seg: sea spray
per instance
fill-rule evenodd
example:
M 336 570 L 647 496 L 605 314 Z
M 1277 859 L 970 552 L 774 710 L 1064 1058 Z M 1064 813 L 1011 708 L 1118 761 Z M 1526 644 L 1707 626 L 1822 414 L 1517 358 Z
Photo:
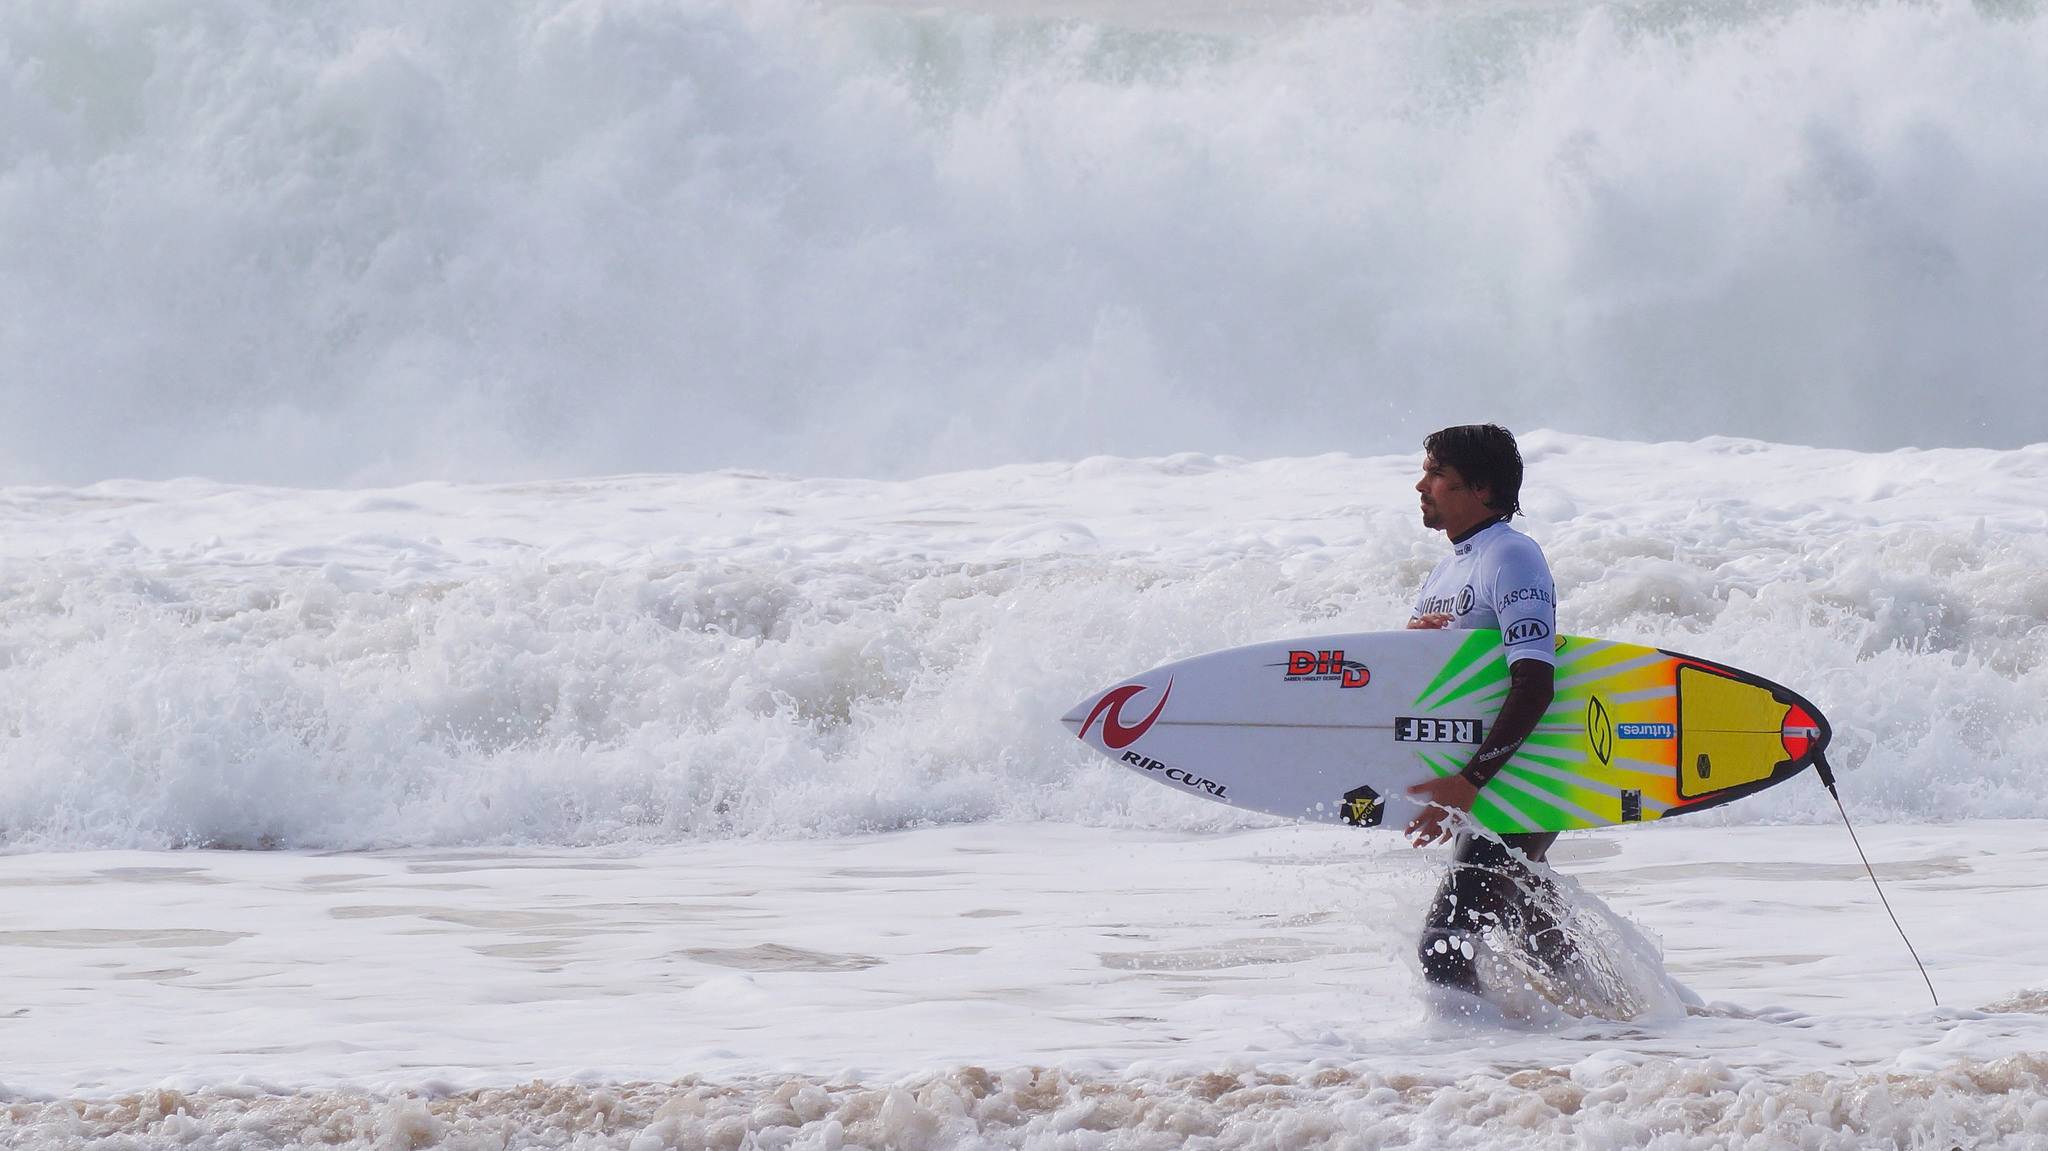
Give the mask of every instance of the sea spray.
M 265 489 L 191 481 L 5 490 L 0 572 L 0 842 L 16 848 L 199 846 L 345 848 L 816 836 L 1008 818 L 1171 828 L 1233 827 L 1251 818 L 1106 768 L 1055 721 L 1087 689 L 1168 660 L 1250 641 L 1398 627 L 1444 540 L 1416 522 L 1412 454 L 1248 461 L 1191 456 L 1019 466 L 893 483 L 716 473 L 504 486 L 425 484 L 374 492 Z M 1652 643 L 1753 669 L 1809 695 L 1831 718 L 1844 798 L 1859 821 L 2047 815 L 2034 766 L 2048 723 L 2047 451 L 1837 452 L 1728 440 L 1642 445 L 1541 432 L 1527 434 L 1529 529 L 1551 555 L 1566 630 Z M 1837 817 L 1819 786 L 1793 782 L 1688 822 L 1831 822 Z
M 998 2 L 908 9 L 790 0 L 658 4 L 627 0 L 192 6 L 19 0 L 0 12 L 0 483 L 201 475 L 236 481 L 355 484 L 742 468 L 894 477 L 1020 460 L 1203 451 L 1265 456 L 1402 449 L 1435 425 L 1472 417 L 1650 440 L 1722 433 L 1845 446 L 2015 445 L 2048 437 L 2038 382 L 2048 375 L 2048 235 L 2036 225 L 2048 182 L 2048 25 L 2036 7 L 1948 2 L 1208 6 L 1176 27 L 1150 4 L 1069 5 L 1043 18 Z

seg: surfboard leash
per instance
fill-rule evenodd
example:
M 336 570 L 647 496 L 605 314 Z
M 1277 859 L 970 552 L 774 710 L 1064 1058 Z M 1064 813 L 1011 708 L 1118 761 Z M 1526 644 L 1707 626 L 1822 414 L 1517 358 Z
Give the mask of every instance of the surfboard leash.
M 1870 863 L 1862 848 L 1838 791 L 1832 770 L 1823 755 L 1815 754 L 1814 765 L 1823 784 L 1836 803 L 1856 850 L 1879 896 L 1880 901 L 1908 949 L 1925 982 L 1935 1006 L 1940 1006 L 1938 997 L 1926 969 L 1909 938 L 1893 912 Z

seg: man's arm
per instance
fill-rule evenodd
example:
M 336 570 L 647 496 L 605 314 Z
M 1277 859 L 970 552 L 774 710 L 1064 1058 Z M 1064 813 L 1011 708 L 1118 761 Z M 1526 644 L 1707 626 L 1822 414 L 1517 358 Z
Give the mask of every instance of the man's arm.
M 1554 699 L 1555 672 L 1553 665 L 1538 659 L 1526 658 L 1515 661 L 1510 668 L 1508 693 L 1492 726 L 1478 750 L 1459 774 L 1477 790 L 1485 787 L 1534 730 Z
M 1509 691 L 1483 743 L 1458 775 L 1439 778 L 1409 789 L 1409 796 L 1425 806 L 1407 827 L 1410 840 L 1420 847 L 1451 836 L 1453 830 L 1446 825 L 1453 812 L 1469 812 L 1479 793 L 1518 750 L 1539 723 L 1555 696 L 1554 637 L 1556 628 L 1554 583 L 1540 551 L 1532 542 L 1503 556 L 1501 566 L 1488 574 L 1484 586 L 1499 620 L 1509 666 Z
M 1510 675 L 1509 691 L 1483 743 L 1460 774 L 1476 788 L 1482 790 L 1534 730 L 1553 701 L 1555 690 L 1555 583 L 1539 547 L 1524 537 L 1497 552 L 1498 566 L 1487 574 L 1485 593 L 1497 614 Z
M 1510 665 L 1510 690 L 1483 743 L 1460 773 L 1431 780 L 1408 789 L 1408 795 L 1424 806 L 1405 829 L 1413 845 L 1425 846 L 1452 836 L 1451 812 L 1469 812 L 1478 795 L 1530 735 L 1554 699 L 1554 667 L 1540 659 L 1520 659 Z

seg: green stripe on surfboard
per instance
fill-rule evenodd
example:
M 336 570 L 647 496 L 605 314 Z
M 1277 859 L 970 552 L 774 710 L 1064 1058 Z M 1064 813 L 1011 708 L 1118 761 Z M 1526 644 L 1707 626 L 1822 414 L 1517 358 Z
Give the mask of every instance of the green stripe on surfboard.
M 1465 639 L 1439 672 L 1435 679 L 1418 694 L 1415 701 L 1421 707 L 1425 700 L 1458 677 L 1479 660 L 1499 648 L 1498 632 L 1474 632 Z M 1440 706 L 1446 700 L 1429 706 Z

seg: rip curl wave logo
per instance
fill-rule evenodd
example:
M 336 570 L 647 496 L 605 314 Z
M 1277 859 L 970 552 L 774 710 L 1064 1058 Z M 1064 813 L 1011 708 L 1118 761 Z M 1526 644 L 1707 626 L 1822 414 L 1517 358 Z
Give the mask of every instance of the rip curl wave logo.
M 1079 737 L 1085 740 L 1098 717 L 1103 720 L 1102 742 L 1110 749 L 1121 750 L 1142 737 L 1159 717 L 1170 694 L 1172 683 L 1171 678 L 1150 714 L 1136 724 L 1127 726 L 1121 722 L 1121 709 L 1129 700 L 1146 690 L 1145 684 L 1126 685 L 1106 693 L 1090 712 L 1079 733 Z

